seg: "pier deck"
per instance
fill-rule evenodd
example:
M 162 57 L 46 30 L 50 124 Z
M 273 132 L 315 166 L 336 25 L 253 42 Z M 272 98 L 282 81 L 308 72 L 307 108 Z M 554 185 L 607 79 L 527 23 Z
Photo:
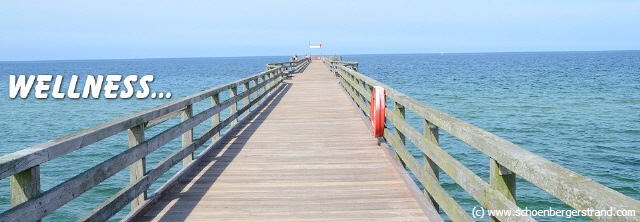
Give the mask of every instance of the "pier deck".
M 328 220 L 391 221 L 428 221 L 427 216 L 383 149 L 378 144 L 331 72 L 320 61 L 315 61 L 303 72 L 285 81 L 283 88 L 277 92 L 275 98 L 241 125 L 240 129 L 229 133 L 221 148 L 211 153 L 181 182 L 177 185 L 142 217 L 142 221 L 209 221 L 213 220 L 270 221 Z

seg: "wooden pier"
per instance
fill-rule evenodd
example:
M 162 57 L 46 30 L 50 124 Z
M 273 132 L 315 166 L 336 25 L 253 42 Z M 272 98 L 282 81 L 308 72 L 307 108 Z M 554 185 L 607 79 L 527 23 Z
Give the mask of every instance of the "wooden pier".
M 127 221 L 442 221 L 441 212 L 453 221 L 473 221 L 479 218 L 476 210 L 463 208 L 439 182 L 440 174 L 445 173 L 475 200 L 484 217 L 484 210 L 504 210 L 513 213 L 523 210 L 516 203 L 516 176 L 565 203 L 576 210 L 623 210 L 624 215 L 585 215 L 599 221 L 640 221 L 640 202 L 543 158 L 491 133 L 437 110 L 359 72 L 358 63 L 341 61 L 337 56 L 310 63 L 306 60 L 269 64 L 266 71 L 143 111 L 126 116 L 0 157 L 0 178 L 10 183 L 11 206 L 0 214 L 0 221 L 38 221 L 124 170 L 130 176 L 130 183 L 78 219 L 82 221 L 107 221 L 130 205 L 131 211 L 122 220 Z M 129 138 L 122 140 L 122 149 L 127 149 L 59 184 L 47 184 L 48 190 L 41 190 L 40 168 L 44 163 L 68 154 L 124 132 Z M 490 171 L 488 180 L 481 178 L 440 147 L 440 133 L 446 133 L 483 153 Z M 368 125 L 371 92 L 374 85 L 386 89 L 387 104 L 385 119 L 389 124 L 380 138 L 373 138 Z M 182 140 L 180 144 L 151 165 L 146 161 L 151 153 L 169 144 L 173 140 Z M 536 221 L 531 215 L 503 215 L 491 217 L 491 221 Z M 164 177 L 171 177 L 152 193 L 149 188 Z M 195 126 L 208 126 L 202 135 L 194 135 Z M 194 104 L 207 106 L 205 110 L 194 113 Z M 168 175 L 173 166 L 182 166 L 178 172 Z M 412 112 L 419 122 L 414 118 L 405 118 L 407 112 Z M 417 184 L 425 188 L 419 191 Z
M 220 144 L 221 149 L 211 153 L 186 177 L 140 219 L 144 221 L 184 221 L 208 221 L 213 218 L 223 221 L 292 221 L 309 220 L 408 221 L 429 221 L 427 217 L 388 157 L 373 137 L 355 108 L 339 85 L 334 75 L 319 61 L 315 61 L 304 71 L 285 81 L 273 100 L 244 122 L 239 129 L 229 134 Z

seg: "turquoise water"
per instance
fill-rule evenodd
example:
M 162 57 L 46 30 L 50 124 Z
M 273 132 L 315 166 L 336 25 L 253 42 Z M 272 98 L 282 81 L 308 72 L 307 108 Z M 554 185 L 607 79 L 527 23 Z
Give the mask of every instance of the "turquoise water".
M 360 71 L 425 103 L 500 136 L 552 161 L 601 183 L 635 199 L 640 200 L 640 101 L 640 51 L 616 52 L 495 53 L 467 54 L 373 55 L 343 56 L 345 60 L 360 62 Z M 216 58 L 19 62 L 0 62 L 0 155 L 32 146 L 121 116 L 152 107 L 263 71 L 266 63 L 286 61 L 288 57 L 245 57 L 241 58 Z M 10 74 L 58 74 L 66 76 L 76 74 L 80 76 L 115 73 L 126 75 L 141 75 L 152 74 L 156 77 L 151 86 L 153 91 L 172 93 L 172 99 L 53 99 L 39 100 L 32 96 L 27 99 L 9 99 L 8 87 Z M 121 133 L 111 138 L 47 163 L 41 168 L 44 191 L 84 170 L 127 148 L 126 135 Z M 101 203 L 129 182 L 127 169 L 49 216 L 45 221 L 64 221 L 75 220 Z M 488 180 L 488 157 L 443 133 L 441 140 L 442 147 L 484 179 Z M 545 193 L 519 179 L 517 189 L 518 205 L 531 209 L 560 208 L 565 207 Z M 479 205 L 441 172 L 443 186 L 469 211 Z M 8 179 L 0 181 L 0 211 L 9 208 Z M 159 157 L 180 146 L 178 139 L 149 157 L 149 166 L 158 161 Z M 419 119 L 409 113 L 408 118 L 421 130 Z M 161 131 L 166 125 L 151 129 L 150 134 Z M 412 153 L 421 160 L 421 154 L 414 148 Z M 542 220 L 553 220 L 553 218 L 536 218 Z
M 517 53 L 449 54 L 413 55 L 343 56 L 345 60 L 359 61 L 360 71 L 431 106 L 513 142 L 528 150 L 640 201 L 640 103 L 640 51 L 618 52 L 575 52 Z M 478 175 L 488 181 L 489 160 L 487 156 L 444 133 L 440 141 L 441 146 Z M 532 209 L 568 209 L 564 205 L 547 194 L 518 178 L 516 191 L 519 207 Z M 441 171 L 442 183 L 467 211 L 479 205 Z M 422 130 L 422 123 L 415 114 L 407 113 L 408 118 L 418 130 Z M 413 147 L 413 154 L 421 161 L 421 153 Z M 559 218 L 535 218 L 544 221 L 555 221 Z
M 245 57 L 241 58 L 152 59 L 124 60 L 60 61 L 18 62 L 0 62 L 0 130 L 0 154 L 3 155 L 72 133 L 122 116 L 146 109 L 223 84 L 256 74 L 265 70 L 265 64 L 286 61 L 288 57 Z M 9 99 L 9 75 L 30 75 L 47 74 L 68 76 L 73 75 L 80 75 L 79 85 L 83 85 L 86 75 L 107 75 L 112 74 L 133 75 L 154 75 L 154 80 L 150 85 L 152 91 L 173 93 L 171 99 L 67 99 L 37 99 L 32 95 L 27 99 Z M 44 164 L 41 168 L 42 189 L 46 190 L 105 160 L 110 157 L 127 149 L 127 136 L 124 132 Z M 116 175 L 45 218 L 45 221 L 75 221 L 107 199 L 129 183 L 128 168 Z M 180 138 L 151 154 L 147 161 L 147 170 L 181 145 Z M 7 177 L 0 182 L 0 210 L 4 211 L 10 207 L 10 198 Z M 145 132 L 147 138 L 162 131 L 180 119 L 164 123 Z M 209 99 L 194 105 L 194 114 L 203 110 L 210 104 Z M 150 188 L 150 194 L 169 178 L 165 176 Z M 198 136 L 206 130 L 206 123 L 201 127 L 196 127 L 194 136 Z M 124 211 L 113 219 L 120 218 L 125 215 L 130 207 L 126 207 Z M 182 164 L 178 164 L 171 172 L 177 171 Z M 68 81 L 61 91 L 66 92 Z M 221 95 L 222 99 L 227 95 Z

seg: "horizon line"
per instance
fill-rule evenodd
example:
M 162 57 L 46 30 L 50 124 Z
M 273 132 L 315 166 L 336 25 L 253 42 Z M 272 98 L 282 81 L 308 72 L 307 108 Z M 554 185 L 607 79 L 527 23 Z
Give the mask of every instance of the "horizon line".
M 564 51 L 560 50 L 556 51 L 551 50 L 543 51 L 489 51 L 467 52 L 418 52 L 396 53 L 370 53 L 348 54 L 342 54 L 339 56 L 351 56 L 374 55 L 413 55 L 436 54 L 483 54 L 506 53 L 557 53 L 578 52 L 582 53 L 587 52 L 621 52 L 640 51 L 640 49 L 626 49 L 620 50 L 615 49 L 611 50 L 570 50 Z M 195 57 L 157 57 L 135 58 L 99 58 L 77 59 L 53 59 L 31 60 L 0 60 L 0 62 L 53 62 L 76 61 L 96 61 L 115 60 L 113 61 L 122 60 L 152 60 L 175 59 L 197 59 L 220 58 L 239 58 L 262 57 L 288 57 L 291 55 L 259 55 L 257 56 L 245 55 L 239 56 L 217 56 Z M 325 54 L 324 56 L 329 56 L 329 54 Z M 333 55 L 339 55 L 338 53 Z

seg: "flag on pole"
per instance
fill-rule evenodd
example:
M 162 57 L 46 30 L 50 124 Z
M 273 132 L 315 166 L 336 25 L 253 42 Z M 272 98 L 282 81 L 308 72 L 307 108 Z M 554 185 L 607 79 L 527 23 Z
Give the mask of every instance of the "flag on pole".
M 322 43 L 321 43 L 318 45 L 311 45 L 309 42 L 309 48 L 312 49 L 318 49 L 322 48 Z

